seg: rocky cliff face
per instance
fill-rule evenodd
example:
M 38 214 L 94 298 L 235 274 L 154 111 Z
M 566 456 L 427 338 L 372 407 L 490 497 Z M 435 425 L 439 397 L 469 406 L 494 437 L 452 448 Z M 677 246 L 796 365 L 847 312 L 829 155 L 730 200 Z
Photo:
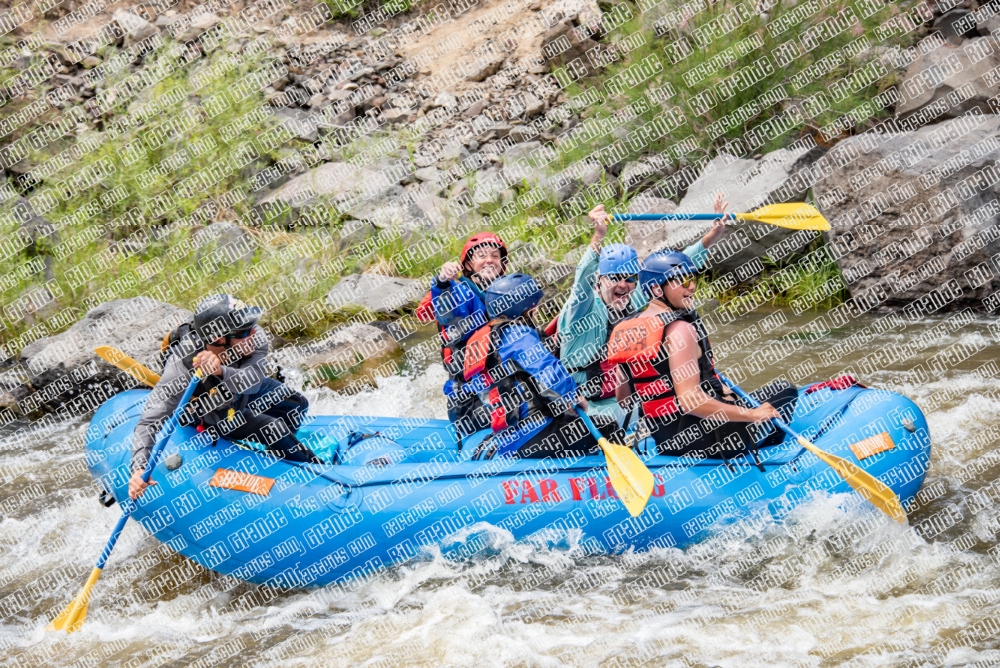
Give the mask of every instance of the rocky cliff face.
M 264 221 L 311 224 L 323 218 L 328 202 L 342 215 L 359 220 L 359 234 L 394 228 L 407 237 L 432 232 L 450 221 L 476 219 L 476 204 L 513 198 L 517 184 L 526 183 L 541 197 L 565 203 L 568 216 L 584 212 L 588 199 L 573 196 L 584 186 L 655 198 L 663 193 L 651 188 L 678 169 L 678 162 L 653 154 L 625 164 L 597 155 L 558 171 L 545 151 L 578 124 L 587 105 L 569 100 L 547 73 L 567 66 L 577 77 L 598 73 L 604 24 L 617 25 L 619 10 L 607 19 L 592 0 L 527 0 L 511 3 L 483 0 L 404 12 L 381 8 L 355 19 L 333 17 L 326 3 L 303 2 L 268 5 L 268 12 L 242 2 L 188 3 L 139 10 L 125 3 L 106 5 L 96 15 L 64 1 L 46 12 L 51 24 L 24 24 L 17 32 L 32 35 L 11 65 L 28 72 L 30 51 L 46 54 L 52 70 L 48 88 L 70 96 L 56 106 L 80 104 L 98 110 L 125 94 L 110 75 L 125 69 L 137 75 L 150 63 L 119 58 L 103 62 L 100 47 L 109 42 L 141 55 L 171 40 L 192 54 L 190 81 L 196 84 L 209 74 L 198 62 L 223 48 L 236 64 L 264 54 L 273 64 L 252 85 L 262 87 L 268 102 L 264 110 L 279 119 L 284 138 L 299 140 L 299 148 L 271 167 L 251 169 L 250 184 Z M 841 221 L 829 238 L 848 245 L 836 254 L 850 290 L 864 290 L 879 282 L 896 280 L 890 304 L 911 299 L 951 273 L 919 268 L 905 263 L 891 270 L 885 255 L 873 256 L 890 236 L 860 234 L 871 242 L 847 242 L 845 235 L 875 219 L 854 210 L 878 208 L 883 218 L 964 174 L 960 168 L 911 200 L 909 182 L 920 177 L 887 166 L 900 161 L 882 152 L 902 144 L 919 146 L 950 131 L 936 121 L 957 117 L 991 119 L 1000 85 L 991 30 L 996 18 L 984 8 L 960 6 L 932 19 L 937 32 L 910 49 L 880 52 L 877 70 L 900 72 L 901 82 L 886 99 L 902 123 L 882 130 L 899 135 L 866 151 L 867 139 L 851 138 L 827 157 L 810 137 L 761 157 L 720 155 L 699 165 L 668 194 L 684 210 L 707 210 L 713 193 L 723 191 L 736 211 L 763 203 L 803 200 L 812 189 L 821 210 Z M 809 240 L 782 230 L 747 224 L 738 228 L 712 258 L 714 269 L 752 279 L 752 259 L 801 249 Z M 629 236 L 645 251 L 695 240 L 708 226 L 689 223 L 633 225 Z M 19 186 L 39 185 L 46 175 L 32 159 L 8 148 L 6 166 Z M 338 149 L 367 122 L 389 133 L 362 155 L 350 155 Z M 936 170 L 936 162 L 955 162 L 943 143 L 929 148 L 914 169 Z M 964 259 L 980 266 L 986 250 L 935 258 L 957 269 Z M 925 251 L 904 256 L 928 261 L 941 244 L 925 243 Z M 979 282 L 971 302 L 981 301 L 993 283 Z M 991 121 L 975 127 L 973 136 L 984 141 Z M 824 127 L 819 144 L 828 144 L 832 130 Z
M 992 308 L 992 300 L 984 301 L 1000 287 L 996 254 L 1000 251 L 997 217 L 1000 212 L 1000 170 L 1000 117 L 973 113 L 908 132 L 870 132 L 842 141 L 816 165 L 826 174 L 816 182 L 815 193 L 832 224 L 829 247 L 853 293 L 869 295 L 873 302 L 935 310 L 945 304 Z

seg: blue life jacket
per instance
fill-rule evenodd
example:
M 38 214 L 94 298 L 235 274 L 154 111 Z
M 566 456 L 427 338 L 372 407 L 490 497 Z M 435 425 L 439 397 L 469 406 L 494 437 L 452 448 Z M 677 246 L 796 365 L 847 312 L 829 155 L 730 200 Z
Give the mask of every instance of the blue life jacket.
M 490 421 L 496 441 L 501 444 L 497 456 L 508 456 L 551 422 L 552 417 L 565 411 L 576 401 L 577 385 L 561 363 L 545 346 L 536 330 L 519 321 L 486 324 L 467 340 L 463 373 L 466 385 L 463 391 L 475 391 L 490 414 Z
M 464 276 L 443 284 L 435 279 L 431 287 L 431 301 L 435 318 L 439 325 L 442 344 L 442 360 L 448 376 L 444 389 L 446 396 L 453 397 L 461 388 L 463 378 L 465 346 L 472 333 L 487 323 L 487 315 L 482 290 L 470 279 Z

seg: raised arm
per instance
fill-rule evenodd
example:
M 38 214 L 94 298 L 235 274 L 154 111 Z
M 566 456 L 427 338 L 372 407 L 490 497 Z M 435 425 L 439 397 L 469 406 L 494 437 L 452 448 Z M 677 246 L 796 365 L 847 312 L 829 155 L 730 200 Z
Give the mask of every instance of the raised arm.
M 607 233 L 608 217 L 603 205 L 599 205 L 589 212 L 589 216 L 594 226 L 594 232 L 589 245 L 579 260 L 570 294 L 559 316 L 559 331 L 573 336 L 572 325 L 583 319 L 593 308 L 595 297 L 594 285 L 603 241 Z

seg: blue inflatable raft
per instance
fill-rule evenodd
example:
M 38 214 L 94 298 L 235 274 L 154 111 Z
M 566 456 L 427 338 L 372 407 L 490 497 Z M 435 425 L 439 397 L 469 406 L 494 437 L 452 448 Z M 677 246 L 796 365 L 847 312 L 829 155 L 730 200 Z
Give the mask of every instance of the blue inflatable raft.
M 746 457 L 722 461 L 657 455 L 643 442 L 637 449 L 655 476 L 654 494 L 640 517 L 631 518 L 610 487 L 603 455 L 571 459 L 470 461 L 470 446 L 458 452 L 447 421 L 322 415 L 299 431 L 299 438 L 337 465 L 294 464 L 222 439 L 215 443 L 190 427 L 176 430 L 152 476 L 159 483 L 147 490 L 133 516 L 160 541 L 206 568 L 249 581 L 284 588 L 316 586 L 365 575 L 438 549 L 448 558 L 465 558 L 491 551 L 499 530 L 516 539 L 582 545 L 590 551 L 605 552 L 689 545 L 724 527 L 781 518 L 815 491 L 850 492 L 850 488 L 826 465 L 791 440 L 760 451 L 764 472 Z M 822 449 L 852 461 L 892 488 L 906 506 L 919 490 L 930 460 L 930 438 L 925 418 L 915 404 L 899 394 L 853 386 L 842 390 L 826 388 L 801 394 L 792 426 Z M 95 414 L 87 434 L 87 463 L 98 485 L 120 500 L 126 497 L 132 433 L 148 391 L 132 390 L 112 397 Z

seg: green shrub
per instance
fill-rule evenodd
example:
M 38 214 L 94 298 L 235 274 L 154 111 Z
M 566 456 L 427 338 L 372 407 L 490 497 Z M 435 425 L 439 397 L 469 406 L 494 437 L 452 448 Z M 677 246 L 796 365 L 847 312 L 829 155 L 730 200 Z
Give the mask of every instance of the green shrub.
M 748 3 L 728 0 L 706 4 L 704 9 L 679 26 L 669 25 L 670 13 L 687 3 L 665 0 L 642 14 L 632 2 L 624 3 L 633 18 L 614 30 L 606 41 L 629 44 L 634 34 L 641 34 L 645 42 L 625 54 L 594 81 L 570 84 L 569 93 L 576 96 L 599 84 L 607 99 L 584 113 L 585 117 L 609 118 L 636 103 L 648 108 L 626 127 L 630 132 L 651 121 L 669 119 L 676 126 L 642 146 L 630 140 L 624 142 L 632 157 L 649 151 L 664 154 L 680 164 L 708 155 L 728 144 L 732 152 L 763 153 L 785 145 L 807 131 L 814 133 L 847 115 L 861 128 L 871 119 L 884 116 L 892 94 L 882 94 L 897 82 L 891 67 L 884 78 L 865 76 L 881 68 L 871 64 L 883 51 L 910 45 L 916 38 L 915 32 L 891 36 L 880 26 L 893 17 L 913 9 L 918 2 L 885 3 L 881 0 L 835 1 L 797 3 L 775 0 L 765 21 L 759 14 L 744 15 Z M 631 87 L 615 87 L 614 82 L 644 62 L 662 69 L 646 81 Z M 824 40 L 809 37 L 846 12 L 858 21 Z M 727 33 L 701 42 L 694 35 L 706 35 L 712 25 L 720 25 L 741 11 L 746 19 Z M 815 6 L 819 11 L 774 36 L 769 27 L 803 14 L 806 6 Z M 593 151 L 594 145 L 569 151 L 571 161 Z M 805 69 L 818 62 L 833 63 L 829 69 L 822 65 L 814 76 Z M 607 146 L 618 137 L 606 137 L 596 143 Z M 800 52 L 792 56 L 787 45 L 796 44 Z M 745 151 L 739 151 L 733 141 L 742 142 Z M 745 86 L 751 75 L 759 80 Z M 656 24 L 656 15 L 669 23 Z M 573 77 L 563 70 L 563 81 Z

